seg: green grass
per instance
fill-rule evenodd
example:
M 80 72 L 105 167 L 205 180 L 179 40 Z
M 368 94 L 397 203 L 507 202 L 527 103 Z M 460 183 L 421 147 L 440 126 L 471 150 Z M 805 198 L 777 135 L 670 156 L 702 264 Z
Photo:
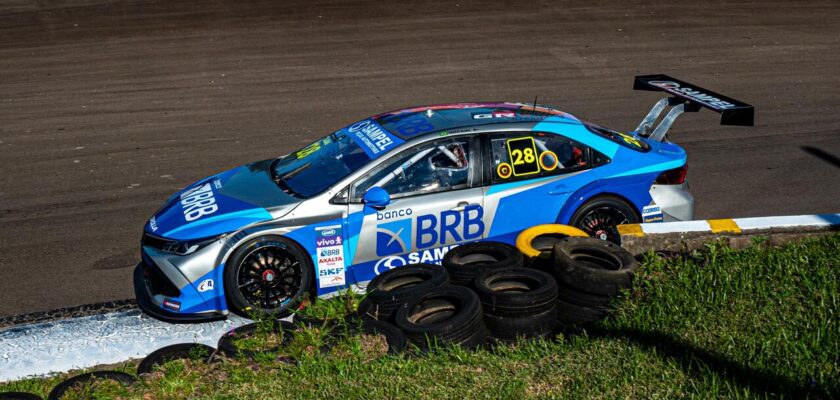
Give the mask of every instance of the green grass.
M 666 260 L 648 256 L 636 281 L 637 289 L 616 304 L 611 318 L 588 330 L 567 333 L 551 341 L 538 340 L 473 351 L 444 347 L 427 353 L 374 358 L 353 338 L 333 352 L 323 353 L 311 345 L 296 350 L 298 364 L 287 364 L 269 356 L 252 361 L 237 360 L 205 365 L 189 361 L 174 361 L 123 394 L 115 387 L 104 393 L 113 397 L 178 399 L 187 398 L 253 399 L 258 398 L 378 398 L 517 399 L 526 398 L 669 399 L 837 398 L 840 389 L 840 330 L 837 323 L 840 298 L 840 234 L 766 250 L 761 244 L 739 252 L 711 244 L 706 251 L 682 259 Z M 316 304 L 305 312 L 312 317 L 341 317 L 357 300 L 350 295 Z M 61 377 L 44 380 L 26 380 L 0 386 L 0 390 L 28 390 L 44 395 Z

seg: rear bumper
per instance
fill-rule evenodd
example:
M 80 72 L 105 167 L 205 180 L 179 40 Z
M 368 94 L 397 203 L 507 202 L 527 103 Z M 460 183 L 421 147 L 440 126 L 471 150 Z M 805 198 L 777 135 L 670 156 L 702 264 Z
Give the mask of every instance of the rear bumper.
M 215 312 L 189 313 L 182 313 L 166 309 L 162 305 L 164 301 L 174 301 L 180 303 L 177 299 L 166 298 L 160 295 L 153 295 L 151 291 L 152 284 L 149 280 L 145 262 L 140 262 L 135 268 L 133 276 L 135 294 L 137 303 L 139 307 L 143 312 L 156 319 L 167 322 L 181 322 L 186 323 L 211 321 L 225 319 L 226 315 Z
M 660 207 L 662 214 L 662 222 L 681 221 L 693 220 L 694 214 L 694 199 L 689 190 L 688 182 L 678 185 L 659 185 L 655 184 L 651 186 L 650 193 L 653 200 L 653 205 Z

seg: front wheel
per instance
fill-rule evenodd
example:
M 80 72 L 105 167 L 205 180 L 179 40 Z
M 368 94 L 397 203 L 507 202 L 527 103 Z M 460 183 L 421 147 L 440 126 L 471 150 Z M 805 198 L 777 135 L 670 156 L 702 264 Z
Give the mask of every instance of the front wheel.
M 243 317 L 252 317 L 259 315 L 278 316 L 299 303 L 311 285 L 313 270 L 311 259 L 292 240 L 279 236 L 262 236 L 250 240 L 241 246 L 233 253 L 225 267 L 224 276 L 225 292 L 230 310 Z
M 592 237 L 620 244 L 620 235 L 617 229 L 618 225 L 631 223 L 639 223 L 640 219 L 633 207 L 617 197 L 609 196 L 604 196 L 591 200 L 586 203 L 575 212 L 569 224 L 582 230 Z

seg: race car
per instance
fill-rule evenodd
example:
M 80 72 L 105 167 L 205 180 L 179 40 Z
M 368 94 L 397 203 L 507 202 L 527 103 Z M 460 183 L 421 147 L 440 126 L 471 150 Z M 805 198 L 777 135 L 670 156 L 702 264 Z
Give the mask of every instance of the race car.
M 371 279 L 383 271 L 411 263 L 439 263 L 448 249 L 463 243 L 486 240 L 513 243 L 522 230 L 539 224 L 558 223 L 576 226 L 594 237 L 618 242 L 618 224 L 693 219 L 693 200 L 686 181 L 686 152 L 665 138 L 677 115 L 706 108 L 722 113 L 722 125 L 753 125 L 752 106 L 664 75 L 636 76 L 634 88 L 661 91 L 672 95 L 659 101 L 634 131 L 620 132 L 591 123 L 553 108 L 537 104 L 500 102 L 448 104 L 414 107 L 384 113 L 353 123 L 283 157 L 251 163 L 201 180 L 173 195 L 145 224 L 141 245 L 141 260 L 133 275 L 139 308 L 158 319 L 188 321 L 223 318 L 231 312 L 244 316 L 283 314 L 307 295 L 330 296 L 346 289 L 362 291 Z

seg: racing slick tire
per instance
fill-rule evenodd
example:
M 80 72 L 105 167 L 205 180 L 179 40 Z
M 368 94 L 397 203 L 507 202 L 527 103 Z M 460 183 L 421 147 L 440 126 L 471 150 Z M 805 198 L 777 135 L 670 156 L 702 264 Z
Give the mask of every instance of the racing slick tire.
M 406 303 L 397 310 L 395 317 L 396 326 L 402 330 L 410 342 L 424 350 L 431 348 L 436 344 L 442 345 L 453 344 L 468 348 L 474 348 L 484 343 L 486 336 L 486 329 L 483 322 L 481 304 L 476 294 L 468 288 L 457 286 L 444 286 L 430 291 Z
M 449 250 L 442 260 L 442 264 L 448 272 L 450 277 L 450 282 L 454 285 L 466 286 L 471 285 L 477 274 L 485 270 L 502 267 L 519 268 L 523 267 L 524 261 L 522 253 L 513 246 L 505 243 L 485 241 L 464 244 Z
M 526 266 L 532 268 L 548 273 L 552 273 L 553 268 L 552 253 L 553 245 L 563 238 L 570 237 L 588 237 L 589 235 L 585 232 L 572 226 L 559 224 L 542 224 L 523 230 L 516 238 L 516 247 L 524 256 Z
M 260 353 L 264 353 L 276 351 L 291 342 L 293 338 L 293 332 L 297 329 L 296 325 L 290 322 L 279 320 L 273 320 L 270 329 L 270 333 L 282 335 L 281 345 L 260 350 L 253 350 L 241 349 L 236 345 L 235 340 L 249 337 L 257 334 L 261 323 L 257 322 L 244 325 L 233 329 L 227 332 L 220 338 L 217 346 L 220 353 L 230 358 L 240 357 L 252 359 Z
M 32 393 L 24 392 L 0 392 L 0 400 L 43 400 L 40 396 Z
M 375 277 L 367 286 L 367 295 L 358 308 L 360 315 L 383 321 L 393 321 L 393 314 L 401 305 L 420 295 L 433 289 L 445 286 L 449 283 L 449 275 L 445 269 L 438 265 L 428 264 L 409 264 L 404 266 L 389 270 Z
M 141 360 L 137 368 L 137 375 L 153 372 L 155 367 L 177 359 L 199 359 L 207 362 L 217 350 L 212 347 L 198 343 L 181 343 L 163 347 L 154 351 Z
M 254 314 L 277 317 L 286 313 L 295 307 L 310 289 L 313 279 L 313 266 L 311 258 L 294 242 L 282 236 L 268 235 L 255 238 L 246 242 L 235 251 L 226 264 L 224 272 L 224 289 L 230 311 L 247 318 L 253 318 Z
M 571 304 L 559 299 L 557 302 L 557 321 L 560 326 L 565 328 L 578 327 L 584 327 L 601 320 L 606 317 L 608 311 L 606 307 L 588 307 Z
M 569 225 L 576 227 L 585 232 L 588 236 L 612 242 L 616 244 L 620 244 L 620 234 L 618 233 L 617 226 L 623 224 L 631 224 L 640 222 L 640 217 L 637 212 L 633 207 L 623 200 L 615 196 L 603 195 L 595 198 L 589 201 L 579 208 L 572 216 L 570 220 Z
M 631 288 L 633 275 L 639 269 L 639 264 L 630 252 L 613 243 L 593 238 L 571 238 L 562 239 L 553 248 L 554 257 L 555 277 L 561 284 L 582 292 L 609 297 L 618 295 L 622 290 Z
M 98 380 L 110 380 L 115 381 L 125 386 L 132 385 L 136 380 L 134 377 L 126 373 L 115 371 L 95 371 L 83 374 L 65 380 L 61 382 L 51 390 L 48 396 L 48 400 L 58 400 L 62 398 L 66 392 L 75 386 Z

